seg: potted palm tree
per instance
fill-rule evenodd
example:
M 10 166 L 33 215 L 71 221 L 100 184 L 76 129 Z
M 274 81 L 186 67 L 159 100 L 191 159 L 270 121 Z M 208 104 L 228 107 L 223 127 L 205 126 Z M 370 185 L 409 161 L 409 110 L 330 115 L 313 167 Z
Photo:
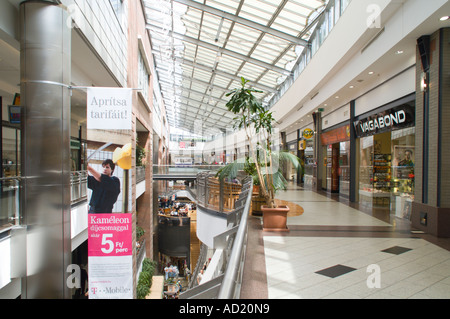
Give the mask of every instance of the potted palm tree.
M 293 166 L 298 169 L 301 168 L 299 159 L 294 155 L 287 152 L 279 151 L 277 152 L 272 150 L 273 130 L 273 124 L 275 120 L 270 112 L 263 107 L 254 94 L 263 92 L 247 86 L 248 80 L 242 77 L 241 80 L 241 87 L 233 90 L 225 96 L 232 96 L 226 105 L 228 109 L 236 115 L 234 127 L 245 132 L 247 141 L 250 149 L 249 156 L 244 159 L 239 159 L 219 170 L 217 174 L 219 178 L 229 177 L 234 178 L 237 174 L 238 170 L 244 170 L 245 166 L 251 165 L 253 169 L 253 178 L 258 182 L 260 189 L 259 191 L 265 202 L 261 209 L 263 213 L 263 229 L 268 231 L 272 230 L 279 231 L 288 231 L 286 224 L 289 207 L 282 205 L 277 206 L 275 199 L 276 190 L 285 189 L 287 182 L 282 173 L 280 163 L 288 161 L 292 162 Z

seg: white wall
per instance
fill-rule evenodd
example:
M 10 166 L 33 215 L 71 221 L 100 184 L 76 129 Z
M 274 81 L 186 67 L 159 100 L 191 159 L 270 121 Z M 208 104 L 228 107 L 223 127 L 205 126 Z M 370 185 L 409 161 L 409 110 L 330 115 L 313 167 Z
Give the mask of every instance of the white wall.
M 127 76 L 127 0 L 124 1 L 124 15 L 119 22 L 109 0 L 100 0 L 96 1 L 82 0 L 62 0 L 61 3 L 68 7 L 68 11 L 71 17 L 84 36 L 121 84 L 126 87 Z
M 355 115 L 357 116 L 365 113 L 371 110 L 412 93 L 415 92 L 415 67 L 411 67 L 404 72 L 399 74 L 387 82 L 355 100 Z
M 347 104 L 346 105 L 327 114 L 323 114 L 322 121 L 322 129 L 326 129 L 333 126 L 349 120 L 350 116 L 350 106 L 351 105 Z
M 226 231 L 227 229 L 227 221 L 225 217 L 215 216 L 203 211 L 201 207 L 197 206 L 197 236 L 199 240 L 209 247 L 213 249 L 214 237 Z

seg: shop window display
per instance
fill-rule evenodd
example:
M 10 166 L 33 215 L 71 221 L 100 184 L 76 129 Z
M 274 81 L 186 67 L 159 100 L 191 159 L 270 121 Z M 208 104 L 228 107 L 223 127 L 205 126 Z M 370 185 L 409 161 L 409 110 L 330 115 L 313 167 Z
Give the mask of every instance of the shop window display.
M 349 164 L 350 154 L 350 142 L 349 141 L 345 142 L 340 142 L 339 167 L 339 176 L 340 180 L 339 189 L 340 194 L 348 197 L 350 192 L 350 168 Z
M 363 137 L 360 139 L 359 178 L 359 200 L 362 205 L 372 206 L 373 184 L 373 135 L 368 137 Z
M 312 188 L 313 183 L 314 169 L 314 155 L 313 144 L 313 140 L 307 140 L 306 143 L 306 147 L 304 151 L 304 186 L 308 188 Z
M 361 204 L 375 208 L 384 208 L 397 218 L 410 219 L 412 202 L 414 198 L 414 164 L 415 127 L 399 130 L 360 138 L 359 179 L 359 200 Z
M 414 171 L 415 155 L 415 128 L 413 127 L 397 131 L 392 132 L 392 149 L 393 153 L 392 168 L 392 181 L 393 179 L 391 213 L 400 218 L 410 219 L 411 213 L 412 202 L 414 198 L 415 175 Z

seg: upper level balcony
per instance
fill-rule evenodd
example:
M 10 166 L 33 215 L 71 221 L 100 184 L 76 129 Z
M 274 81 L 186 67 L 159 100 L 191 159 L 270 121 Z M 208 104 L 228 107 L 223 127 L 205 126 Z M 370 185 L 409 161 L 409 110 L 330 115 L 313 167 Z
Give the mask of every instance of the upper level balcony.
M 221 296 L 225 298 L 235 297 L 239 295 L 239 280 L 245 254 L 245 247 L 247 232 L 246 224 L 251 202 L 251 180 L 243 178 L 240 183 L 228 181 L 220 181 L 215 177 L 215 173 L 207 170 L 197 173 L 199 168 L 173 168 L 169 170 L 165 167 L 166 172 L 177 175 L 182 171 L 195 176 L 195 187 L 179 191 L 184 193 L 191 199 L 196 202 L 197 210 L 197 235 L 200 241 L 214 253 L 211 262 L 200 283 L 192 282 L 189 289 L 179 297 L 184 298 L 217 298 Z M 7 267 L 11 273 L 14 266 L 12 255 L 12 230 L 27 226 L 22 224 L 20 198 L 23 182 L 22 177 L 10 177 L 1 179 L 1 188 L 0 243 L 2 247 L 10 247 L 8 257 L 2 253 L 2 268 Z M 72 250 L 87 239 L 87 207 L 88 203 L 87 174 L 86 170 L 71 173 L 70 191 L 71 197 L 71 230 Z M 141 183 L 145 183 L 145 168 L 139 168 L 136 173 L 137 189 Z M 206 256 L 203 252 L 198 260 L 197 265 L 203 264 Z M 10 282 L 6 277 L 0 284 L 0 289 Z M 199 266 L 193 272 L 192 278 L 196 278 Z M 169 226 L 174 225 L 165 223 Z

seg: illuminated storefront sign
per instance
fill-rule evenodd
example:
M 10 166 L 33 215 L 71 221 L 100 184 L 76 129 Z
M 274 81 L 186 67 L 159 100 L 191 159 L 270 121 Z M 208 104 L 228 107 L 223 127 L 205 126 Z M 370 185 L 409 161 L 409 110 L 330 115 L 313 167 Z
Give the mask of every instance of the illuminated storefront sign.
M 321 137 L 322 146 L 323 145 L 329 145 L 350 140 L 350 127 L 351 126 L 347 125 L 327 132 L 323 132 L 320 137 Z
M 314 135 L 314 131 L 312 129 L 306 128 L 305 130 L 304 128 L 302 135 L 305 139 L 309 139 L 313 137 Z

